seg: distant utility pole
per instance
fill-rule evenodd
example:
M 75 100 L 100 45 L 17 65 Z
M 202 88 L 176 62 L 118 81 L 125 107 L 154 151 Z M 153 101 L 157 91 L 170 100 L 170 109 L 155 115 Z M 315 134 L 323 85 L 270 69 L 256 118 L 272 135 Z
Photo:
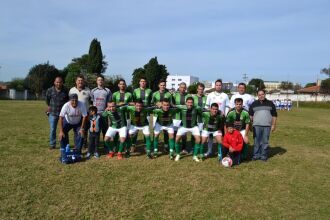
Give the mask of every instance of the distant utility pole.
M 246 73 L 244 73 L 243 76 L 243 83 L 244 81 L 247 85 L 247 82 L 248 78 Z

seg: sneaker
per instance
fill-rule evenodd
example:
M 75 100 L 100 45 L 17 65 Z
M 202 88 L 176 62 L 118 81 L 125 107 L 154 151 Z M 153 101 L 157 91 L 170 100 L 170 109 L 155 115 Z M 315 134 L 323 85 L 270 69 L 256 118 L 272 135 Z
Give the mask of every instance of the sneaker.
M 92 155 L 88 152 L 86 155 L 86 160 L 89 160 L 91 156 Z
M 153 156 L 151 154 L 147 154 L 147 158 L 149 159 L 153 159 Z
M 197 162 L 201 162 L 200 161 L 197 156 L 193 156 L 192 160 L 193 158 L 193 161 Z
M 123 158 L 123 157 L 122 153 L 118 153 L 117 155 L 117 159 L 120 160 L 124 159 Z
M 176 154 L 175 160 L 177 163 L 180 159 L 180 154 L 178 154 L 177 156 Z
M 107 158 L 113 158 L 115 154 L 114 152 L 111 152 L 107 154 Z
M 94 158 L 98 159 L 99 157 L 100 159 L 100 156 L 96 151 L 94 154 Z

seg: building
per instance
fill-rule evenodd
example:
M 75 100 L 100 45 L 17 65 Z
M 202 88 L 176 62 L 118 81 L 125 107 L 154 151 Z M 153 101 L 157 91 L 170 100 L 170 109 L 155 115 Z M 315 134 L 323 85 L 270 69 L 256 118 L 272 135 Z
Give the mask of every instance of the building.
M 170 90 L 174 90 L 174 91 L 178 90 L 179 86 L 179 84 L 183 82 L 186 83 L 187 87 L 190 85 L 199 81 L 199 78 L 197 77 L 192 76 L 188 75 L 168 75 L 167 80 L 166 88 Z
M 275 90 L 280 90 L 281 82 L 277 81 L 264 81 L 265 89 L 267 92 Z

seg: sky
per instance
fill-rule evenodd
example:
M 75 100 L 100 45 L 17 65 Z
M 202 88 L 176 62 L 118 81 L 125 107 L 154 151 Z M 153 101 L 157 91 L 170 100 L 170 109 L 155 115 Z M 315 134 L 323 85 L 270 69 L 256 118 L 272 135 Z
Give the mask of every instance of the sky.
M 320 69 L 330 66 L 330 0 L 234 0 L 230 1 L 218 0 L 120 0 L 116 1 L 110 0 L 0 0 L 0 81 L 8 81 L 16 77 L 24 78 L 32 66 L 49 61 L 59 69 L 64 68 L 75 57 L 88 53 L 89 45 L 93 38 L 97 38 L 101 43 L 102 50 L 109 65 L 105 75 L 120 74 L 129 82 L 134 69 L 141 67 L 156 55 L 159 63 L 166 65 L 168 72 L 172 74 L 197 76 L 202 80 L 214 80 L 220 78 L 224 81 L 241 82 L 244 74 L 249 78 L 261 78 L 266 81 L 289 81 L 303 84 L 326 78 L 325 74 L 320 74 Z

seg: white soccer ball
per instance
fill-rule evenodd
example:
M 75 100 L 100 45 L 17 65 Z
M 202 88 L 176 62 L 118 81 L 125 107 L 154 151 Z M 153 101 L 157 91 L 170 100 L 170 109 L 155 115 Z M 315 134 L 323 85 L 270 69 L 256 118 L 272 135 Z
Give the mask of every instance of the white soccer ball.
M 229 157 L 224 157 L 222 160 L 222 165 L 225 167 L 231 167 L 233 162 L 232 163 L 232 159 Z

